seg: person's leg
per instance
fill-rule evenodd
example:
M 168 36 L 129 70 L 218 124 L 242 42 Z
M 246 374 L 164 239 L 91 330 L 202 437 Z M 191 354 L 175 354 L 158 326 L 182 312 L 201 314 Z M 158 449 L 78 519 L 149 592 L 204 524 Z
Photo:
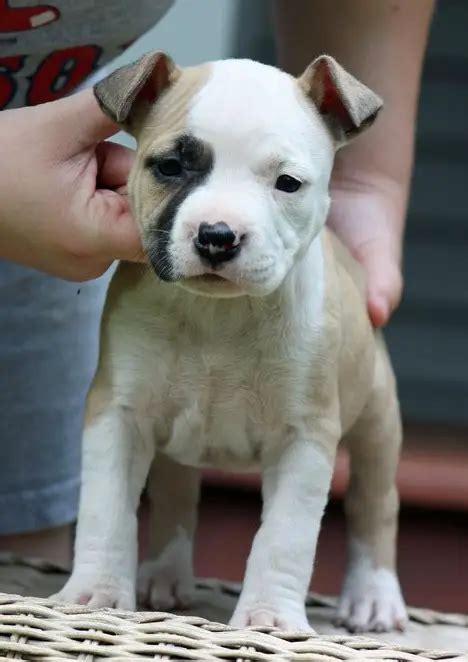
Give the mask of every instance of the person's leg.
M 104 281 L 82 284 L 64 282 L 6 262 L 0 263 L 0 551 L 39 557 L 60 563 L 69 563 L 71 554 L 71 524 L 76 517 L 79 488 L 82 420 L 85 397 L 95 369 L 98 340 L 98 329 L 105 285 Z

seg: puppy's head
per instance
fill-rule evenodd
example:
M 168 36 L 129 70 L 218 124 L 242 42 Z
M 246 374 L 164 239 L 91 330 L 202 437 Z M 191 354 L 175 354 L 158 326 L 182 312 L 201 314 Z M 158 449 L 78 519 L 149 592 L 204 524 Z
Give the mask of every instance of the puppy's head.
M 335 150 L 372 123 L 382 103 L 379 98 L 345 71 L 331 57 L 323 56 L 314 61 L 298 80 L 272 67 L 246 60 L 228 60 L 181 70 L 163 53 L 145 55 L 139 62 L 119 70 L 96 86 L 95 92 L 103 110 L 137 138 L 138 150 L 129 185 L 134 214 L 141 230 L 144 245 L 156 274 L 165 281 L 173 281 L 190 290 L 212 296 L 265 295 L 277 288 L 294 263 L 324 225 L 329 207 L 328 186 Z

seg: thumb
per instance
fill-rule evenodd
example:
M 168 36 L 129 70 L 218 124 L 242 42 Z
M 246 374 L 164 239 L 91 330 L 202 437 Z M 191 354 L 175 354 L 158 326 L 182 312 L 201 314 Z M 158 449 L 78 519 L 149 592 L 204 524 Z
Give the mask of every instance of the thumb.
M 49 106 L 49 111 L 53 110 L 48 120 L 54 123 L 54 132 L 63 139 L 63 143 L 69 147 L 70 157 L 110 137 L 119 131 L 120 127 L 113 122 L 101 109 L 91 88 L 49 104 L 44 104 L 43 108 Z
M 388 248 L 375 243 L 369 245 L 365 253 L 360 255 L 358 259 L 364 268 L 367 275 L 367 303 L 369 316 L 373 325 L 378 328 L 385 326 L 399 303 L 402 295 L 403 282 L 399 262 L 388 252 Z

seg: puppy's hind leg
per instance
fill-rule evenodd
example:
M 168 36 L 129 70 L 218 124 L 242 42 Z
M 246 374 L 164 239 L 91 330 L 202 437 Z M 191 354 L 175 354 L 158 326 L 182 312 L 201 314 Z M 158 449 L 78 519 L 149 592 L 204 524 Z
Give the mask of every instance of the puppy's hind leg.
M 396 476 L 401 440 L 401 422 L 395 382 L 385 350 L 382 345 L 377 356 L 377 367 L 374 388 L 369 401 L 358 423 L 345 440 L 350 452 L 351 466 L 351 478 L 345 502 L 349 534 L 348 565 L 337 614 L 337 624 L 343 625 L 352 631 L 385 631 L 404 628 L 407 618 L 406 611 L 396 572 L 396 543 L 399 500 L 396 485 Z
M 158 610 L 166 610 L 189 607 L 192 601 L 194 589 L 193 562 L 193 541 L 196 529 L 200 479 L 198 469 L 182 465 L 159 453 L 153 463 L 148 482 L 151 509 L 150 528 L 150 558 L 142 563 L 138 576 L 138 600 L 141 605 Z

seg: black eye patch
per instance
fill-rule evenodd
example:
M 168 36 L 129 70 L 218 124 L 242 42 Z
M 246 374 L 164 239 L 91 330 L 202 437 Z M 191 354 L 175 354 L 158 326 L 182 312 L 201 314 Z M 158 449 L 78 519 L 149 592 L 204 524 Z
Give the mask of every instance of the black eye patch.
M 214 157 L 211 148 L 201 141 L 189 135 L 179 137 L 176 147 L 182 163 L 185 168 L 190 171 L 201 172 L 205 172 L 211 170 L 213 166 Z
M 165 178 L 177 178 L 181 177 L 184 173 L 184 169 L 182 163 L 178 158 L 174 157 L 164 157 L 154 162 L 152 166 L 152 170 L 160 177 Z
M 163 183 L 175 183 L 207 175 L 212 169 L 214 160 L 212 151 L 210 147 L 201 141 L 189 135 L 183 135 L 178 138 L 172 149 L 160 154 L 148 156 L 146 160 L 145 167 L 150 170 L 155 177 Z
M 161 280 L 172 281 L 178 277 L 174 272 L 170 256 L 171 234 L 175 219 L 179 209 L 184 201 L 196 187 L 204 183 L 213 168 L 214 156 L 210 146 L 189 135 L 185 135 L 178 138 L 172 149 L 160 154 L 151 156 L 146 159 L 145 166 L 160 183 L 168 186 L 169 196 L 164 207 L 154 219 L 149 228 L 145 244 L 147 252 L 154 270 Z

